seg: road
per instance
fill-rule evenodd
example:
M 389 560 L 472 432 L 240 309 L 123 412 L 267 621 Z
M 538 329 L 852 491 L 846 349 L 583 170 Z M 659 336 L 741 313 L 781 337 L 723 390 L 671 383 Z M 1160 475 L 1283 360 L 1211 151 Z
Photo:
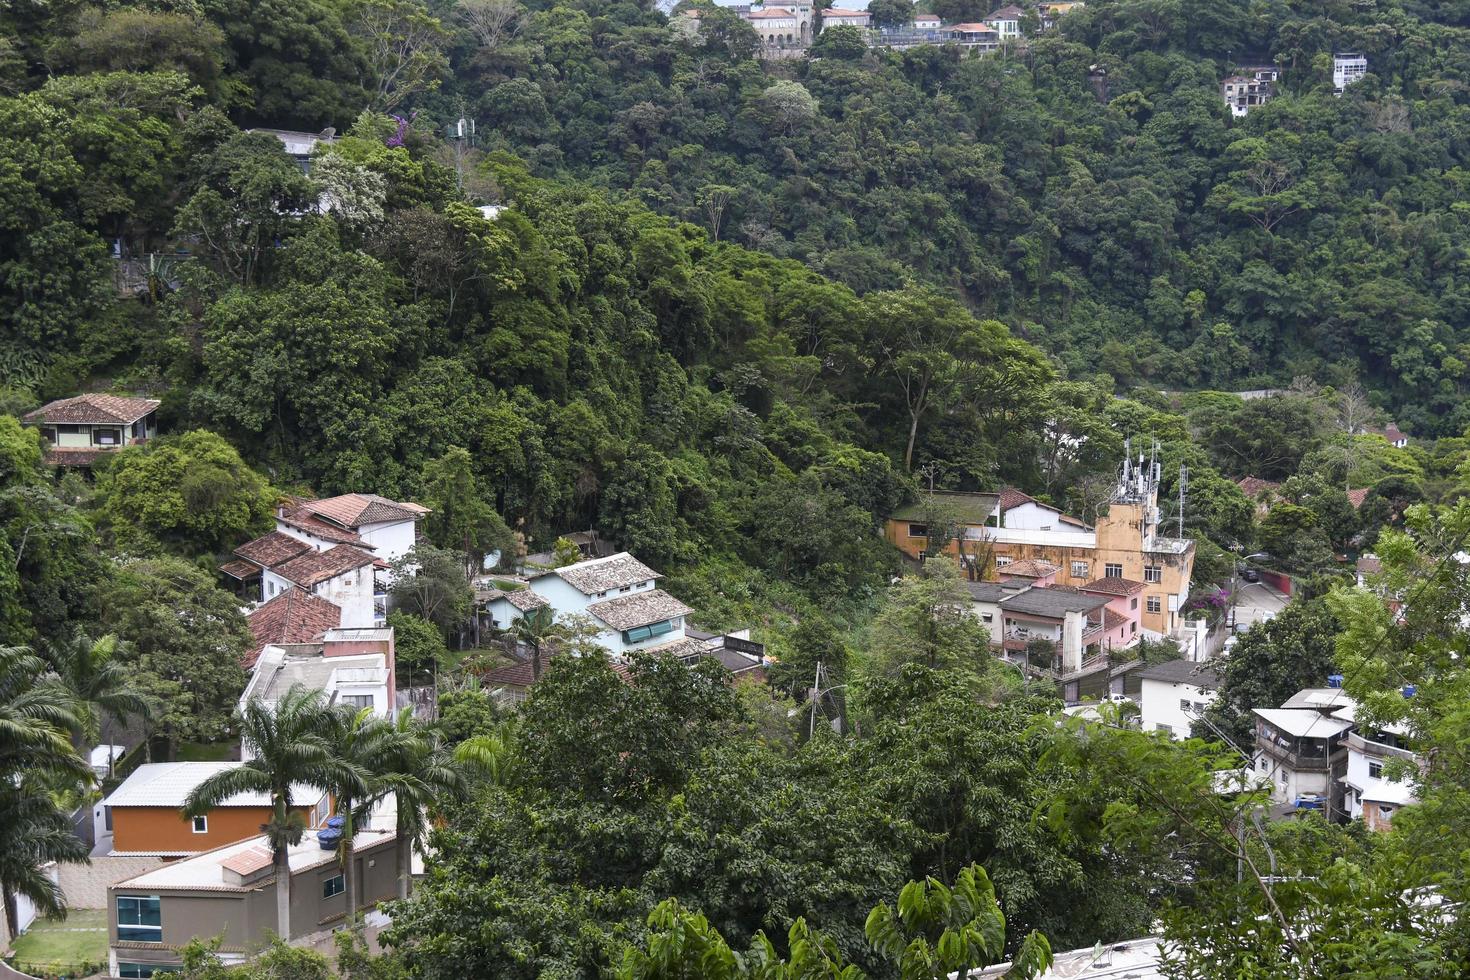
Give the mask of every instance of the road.
M 1237 632 L 1242 632 L 1252 624 L 1270 619 L 1280 612 L 1290 602 L 1290 598 L 1265 583 L 1248 583 L 1240 581 L 1235 593 L 1235 621 L 1237 625 Z

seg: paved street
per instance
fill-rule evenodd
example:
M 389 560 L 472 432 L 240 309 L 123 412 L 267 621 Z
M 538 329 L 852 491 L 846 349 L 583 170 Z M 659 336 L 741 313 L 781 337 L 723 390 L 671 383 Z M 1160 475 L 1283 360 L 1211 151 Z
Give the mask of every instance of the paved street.
M 1289 604 L 1289 598 L 1265 583 L 1248 583 L 1240 581 L 1235 594 L 1235 621 L 1238 625 L 1237 632 L 1242 632 L 1252 624 L 1272 618 Z

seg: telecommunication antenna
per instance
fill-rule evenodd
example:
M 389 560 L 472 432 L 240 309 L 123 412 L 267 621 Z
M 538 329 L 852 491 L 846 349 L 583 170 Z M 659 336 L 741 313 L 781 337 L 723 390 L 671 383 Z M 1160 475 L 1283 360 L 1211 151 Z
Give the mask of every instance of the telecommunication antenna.
M 1179 497 L 1178 508 L 1178 536 L 1181 540 L 1184 536 L 1185 520 L 1185 506 L 1188 481 L 1188 470 L 1186 465 L 1181 462 L 1178 484 L 1178 493 Z

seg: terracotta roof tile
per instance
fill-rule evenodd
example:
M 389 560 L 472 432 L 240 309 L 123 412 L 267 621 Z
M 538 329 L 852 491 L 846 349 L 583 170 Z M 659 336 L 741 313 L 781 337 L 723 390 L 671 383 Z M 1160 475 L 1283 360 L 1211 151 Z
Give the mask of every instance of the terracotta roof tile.
M 349 545 L 341 544 L 322 552 L 308 552 L 271 570 L 291 582 L 306 588 L 361 567 L 374 564 L 374 557 L 362 549 Z
M 310 594 L 299 588 L 291 588 L 274 597 L 247 616 L 247 623 L 255 639 L 255 646 L 246 659 L 247 668 L 253 665 L 265 646 L 317 641 L 327 630 L 340 628 L 343 610 L 332 602 Z
M 999 573 L 1006 576 L 1029 578 L 1042 578 L 1055 573 L 1058 569 L 1056 565 L 1041 559 L 1024 559 L 1019 561 L 1015 561 L 998 569 Z
M 302 502 L 296 511 L 320 517 L 346 528 L 356 529 L 368 524 L 420 519 L 428 510 L 420 506 L 409 507 L 378 495 L 353 493 L 317 500 Z
M 1003 512 L 1027 503 L 1038 503 L 1033 497 L 1013 487 L 1007 486 L 1001 489 L 999 495 L 1000 508 Z
M 308 512 L 297 510 L 277 517 L 278 521 L 330 542 L 344 544 L 350 544 L 368 547 L 359 535 L 350 530 L 338 527 L 323 520 Z
M 1247 476 L 1236 481 L 1238 485 L 1247 497 L 1255 499 L 1264 492 L 1274 493 L 1279 487 L 1279 483 L 1251 476 Z
M 1119 597 L 1130 596 L 1141 592 L 1145 587 L 1144 583 L 1116 576 L 1106 576 L 1087 583 L 1079 587 L 1080 591 L 1091 593 L 1104 594 Z
M 285 563 L 313 549 L 306 543 L 279 531 L 273 531 L 240 546 L 233 551 L 235 555 L 264 568 L 272 568 Z
M 257 845 L 237 853 L 219 862 L 221 867 L 242 876 L 247 876 L 270 867 L 274 859 L 272 852 L 267 848 Z
M 1128 621 L 1127 617 L 1105 606 L 1102 611 L 1103 615 L 1103 626 L 1105 630 L 1111 631 L 1125 625 Z
M 1369 488 L 1362 488 L 1360 489 L 1353 489 L 1346 491 L 1346 495 L 1352 505 L 1355 509 L 1361 508 L 1369 492 Z
M 45 452 L 43 460 L 46 465 L 55 466 L 89 466 L 115 449 L 98 449 L 64 448 L 52 446 Z
M 243 580 L 256 577 L 261 574 L 261 568 L 254 563 L 241 559 L 235 559 L 218 566 L 218 570 L 226 575 L 236 579 Z
M 662 590 L 652 589 L 589 605 L 586 611 L 615 630 L 628 630 L 691 613 L 692 609 Z
M 24 420 L 32 423 L 129 424 L 142 418 L 156 410 L 160 404 L 159 400 L 132 397 L 90 393 L 51 402 L 27 414 Z

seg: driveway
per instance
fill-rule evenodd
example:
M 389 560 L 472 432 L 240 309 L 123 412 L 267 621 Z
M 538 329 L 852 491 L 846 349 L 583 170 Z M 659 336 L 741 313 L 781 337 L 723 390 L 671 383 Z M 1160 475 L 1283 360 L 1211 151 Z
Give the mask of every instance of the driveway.
M 1248 583 L 1240 581 L 1235 592 L 1235 621 L 1237 625 L 1237 632 L 1242 632 L 1251 625 L 1274 618 L 1290 601 L 1289 597 L 1264 583 Z

